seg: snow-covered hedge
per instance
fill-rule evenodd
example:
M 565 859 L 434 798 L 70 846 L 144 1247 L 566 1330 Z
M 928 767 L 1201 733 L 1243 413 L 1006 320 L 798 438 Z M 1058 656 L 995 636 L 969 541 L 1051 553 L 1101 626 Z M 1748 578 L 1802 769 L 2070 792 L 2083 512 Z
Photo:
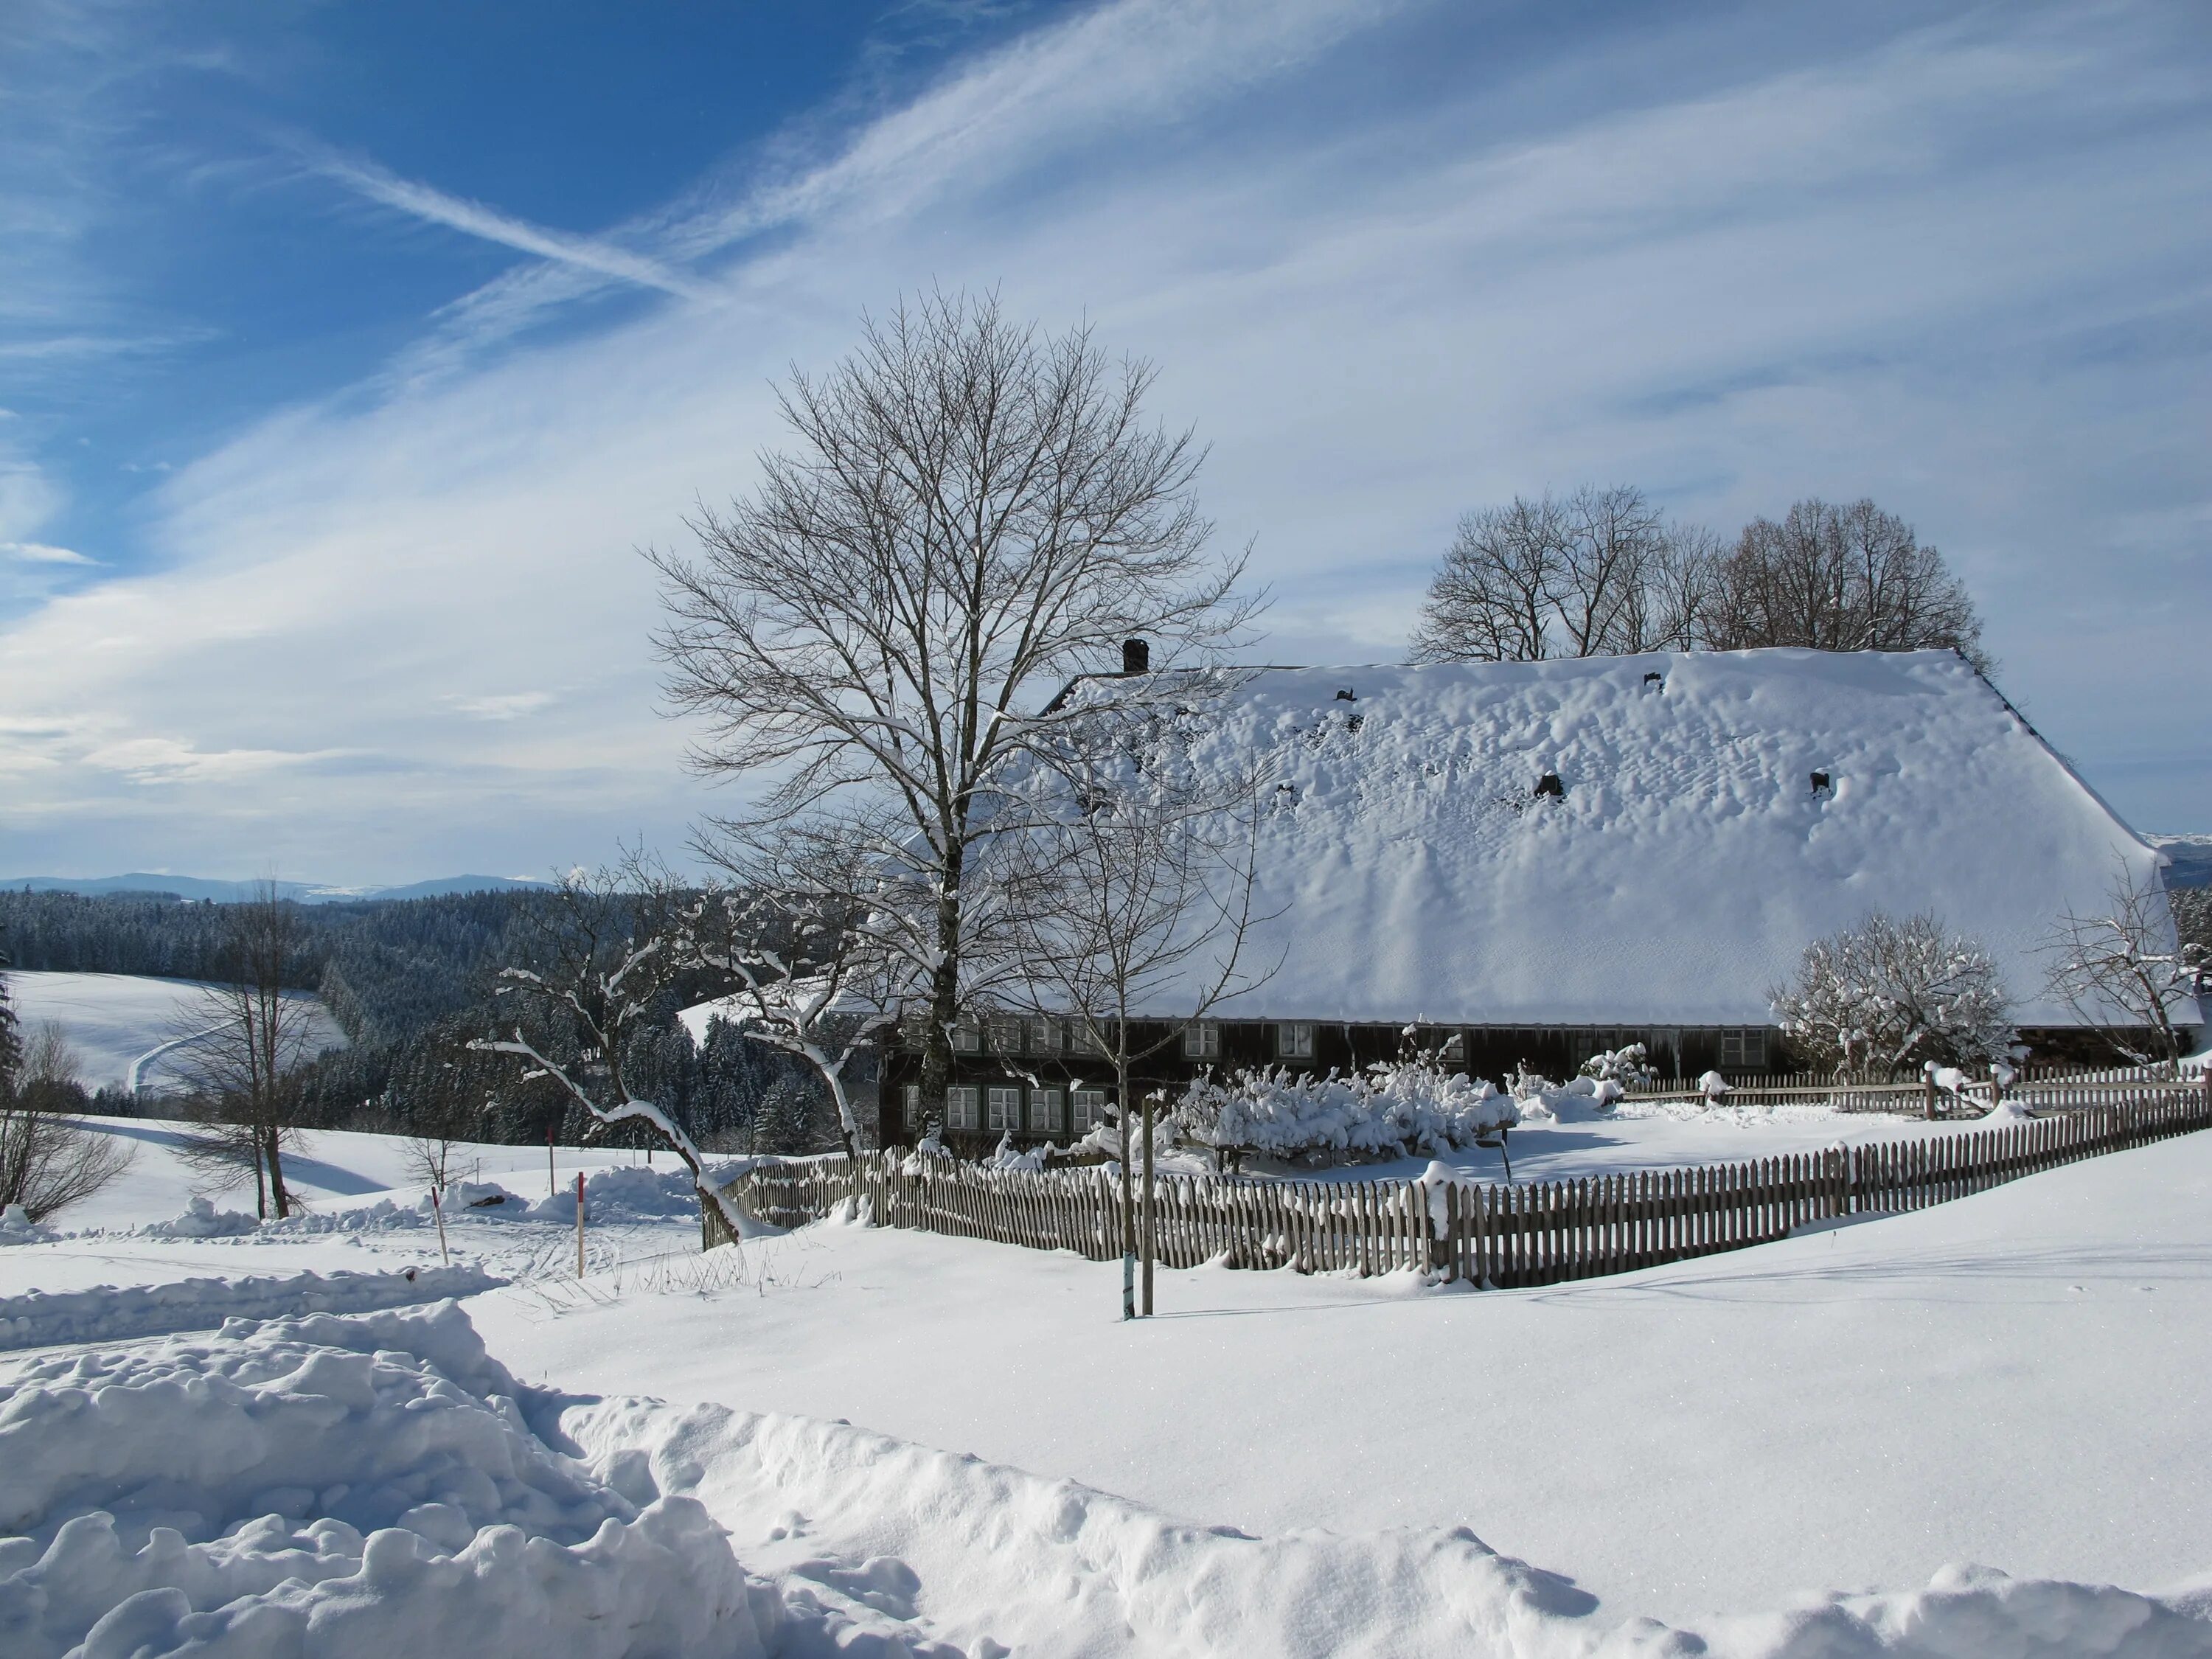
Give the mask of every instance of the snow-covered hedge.
M 1268 1067 L 1242 1071 L 1219 1079 L 1206 1074 L 1193 1080 L 1172 1112 L 1174 1124 L 1190 1139 L 1216 1148 L 1238 1148 L 1277 1156 L 1326 1149 L 1376 1153 L 1436 1152 L 1459 1147 L 1520 1121 L 1519 1103 L 1489 1084 L 1419 1061 L 1379 1062 L 1362 1073 L 1315 1074 Z
M 292 1275 L 190 1279 L 162 1284 L 47 1292 L 36 1291 L 0 1298 L 0 1350 L 77 1342 L 115 1341 L 181 1331 L 213 1328 L 233 1318 L 263 1319 L 320 1312 L 346 1313 L 404 1306 L 482 1292 L 508 1282 L 473 1266 L 457 1264 L 368 1273 L 343 1271 L 324 1275 L 308 1270 Z

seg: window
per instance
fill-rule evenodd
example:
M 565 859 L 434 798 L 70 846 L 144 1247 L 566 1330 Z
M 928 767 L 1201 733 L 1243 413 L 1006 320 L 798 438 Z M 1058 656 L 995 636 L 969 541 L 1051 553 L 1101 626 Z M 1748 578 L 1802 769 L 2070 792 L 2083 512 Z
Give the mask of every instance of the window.
M 1107 1040 L 1110 1036 L 1110 1028 L 1103 1024 L 1095 1027 L 1088 1022 L 1077 1022 L 1072 1026 L 1070 1047 L 1076 1052 L 1095 1055 L 1103 1055 L 1109 1052 Z
M 977 1126 L 978 1090 L 975 1085 L 957 1085 L 948 1088 L 946 1096 L 947 1127 L 957 1130 L 974 1130 Z
M 1218 1059 L 1220 1054 L 1220 1027 L 1217 1022 L 1199 1020 L 1186 1027 L 1183 1031 L 1182 1051 L 1186 1057 L 1202 1059 Z
M 988 1088 L 986 1129 L 993 1133 L 1019 1129 L 1022 1090 L 1017 1085 L 994 1085 Z
M 1312 1022 L 1280 1023 L 1276 1026 L 1278 1055 L 1285 1059 L 1311 1060 L 1314 1056 L 1315 1027 Z
M 1766 1032 L 1763 1030 L 1727 1030 L 1721 1033 L 1720 1052 L 1723 1069 L 1764 1069 L 1766 1065 Z
M 1062 1091 L 1056 1088 L 1037 1088 L 1031 1092 L 1029 1103 L 1028 1127 L 1034 1132 L 1056 1133 L 1061 1130 L 1062 1104 Z
M 951 1045 L 954 1051 L 961 1053 L 976 1053 L 980 1047 L 980 1033 L 972 1024 L 962 1023 L 955 1025 L 951 1034 Z
M 920 1003 L 909 1003 L 903 1008 L 899 1019 L 899 1035 L 907 1047 L 920 1048 L 925 1041 L 930 1023 L 929 1011 L 927 1006 Z
M 1002 1054 L 1019 1053 L 1021 1049 L 1022 1023 L 1018 1018 L 994 1016 L 988 1022 L 989 1045 L 993 1052 Z
M 1030 1052 L 1041 1054 L 1058 1054 L 1063 1046 L 1060 1022 L 1052 1018 L 1031 1018 L 1026 1022 L 1028 1045 Z
M 1095 1088 L 1078 1088 L 1072 1092 L 1073 1110 L 1072 1132 L 1079 1135 L 1087 1133 L 1104 1121 L 1105 1091 Z
M 1466 1058 L 1466 1035 L 1464 1031 L 1455 1030 L 1441 1035 L 1436 1053 L 1440 1061 L 1449 1063 L 1463 1063 Z
M 902 1086 L 902 1096 L 904 1120 L 909 1127 L 917 1127 L 920 1112 L 920 1088 L 918 1085 L 910 1084 Z

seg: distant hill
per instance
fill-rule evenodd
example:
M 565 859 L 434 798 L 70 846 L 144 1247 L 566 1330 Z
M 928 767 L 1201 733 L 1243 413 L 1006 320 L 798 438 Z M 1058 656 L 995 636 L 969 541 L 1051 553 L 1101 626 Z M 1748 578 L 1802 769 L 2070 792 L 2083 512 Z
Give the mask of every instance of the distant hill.
M 95 897 L 123 894 L 170 895 L 186 901 L 237 902 L 252 896 L 259 883 L 140 872 L 100 878 L 19 877 L 0 880 L 0 889 L 21 892 L 68 892 Z M 468 893 L 548 888 L 549 883 L 506 877 L 462 875 L 392 886 L 337 887 L 318 884 L 281 881 L 275 884 L 279 894 L 305 904 L 369 900 L 399 900 Z
M 2212 887 L 2212 835 L 2153 835 L 2144 837 L 2172 860 L 2164 875 L 2168 889 Z

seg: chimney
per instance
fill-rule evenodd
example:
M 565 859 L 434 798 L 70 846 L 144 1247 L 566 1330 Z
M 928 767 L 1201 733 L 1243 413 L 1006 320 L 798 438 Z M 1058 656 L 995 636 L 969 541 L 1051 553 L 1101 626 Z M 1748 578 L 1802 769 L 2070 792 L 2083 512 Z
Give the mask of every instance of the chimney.
M 1124 640 L 1122 649 L 1122 675 L 1127 676 L 1144 675 L 1150 672 L 1150 653 L 1148 642 L 1140 637 Z

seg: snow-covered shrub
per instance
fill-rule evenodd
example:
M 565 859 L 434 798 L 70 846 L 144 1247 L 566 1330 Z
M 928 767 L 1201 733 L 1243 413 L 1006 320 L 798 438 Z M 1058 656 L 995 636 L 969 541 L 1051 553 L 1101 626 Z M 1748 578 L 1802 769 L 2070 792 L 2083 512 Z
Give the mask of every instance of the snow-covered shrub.
M 1733 1086 L 1717 1071 L 1709 1069 L 1697 1079 L 1697 1086 L 1708 1103 L 1717 1103 L 1725 1099 L 1733 1091 Z
M 1645 1045 L 1635 1042 L 1616 1050 L 1601 1052 L 1583 1063 L 1581 1075 L 1597 1080 L 1615 1082 L 1626 1090 L 1650 1087 L 1656 1084 L 1659 1074 L 1649 1062 Z
M 1976 941 L 1948 934 L 1932 915 L 1899 921 L 1875 912 L 1858 926 L 1808 946 L 1793 983 L 1773 992 L 1773 1006 L 1783 1030 L 1815 1066 L 1838 1072 L 1917 1066 L 1981 1066 L 2007 1058 L 2019 1039 L 2010 1019 L 2010 1003 L 1992 958 Z
M 1322 1149 L 1401 1155 L 1415 1150 L 1436 1152 L 1471 1144 L 1478 1138 L 1520 1121 L 1519 1105 L 1492 1085 L 1419 1060 L 1379 1062 L 1358 1074 L 1294 1073 L 1281 1067 L 1241 1071 L 1220 1080 L 1206 1074 L 1193 1080 L 1170 1116 L 1180 1132 L 1206 1146 L 1241 1148 L 1278 1156 Z

